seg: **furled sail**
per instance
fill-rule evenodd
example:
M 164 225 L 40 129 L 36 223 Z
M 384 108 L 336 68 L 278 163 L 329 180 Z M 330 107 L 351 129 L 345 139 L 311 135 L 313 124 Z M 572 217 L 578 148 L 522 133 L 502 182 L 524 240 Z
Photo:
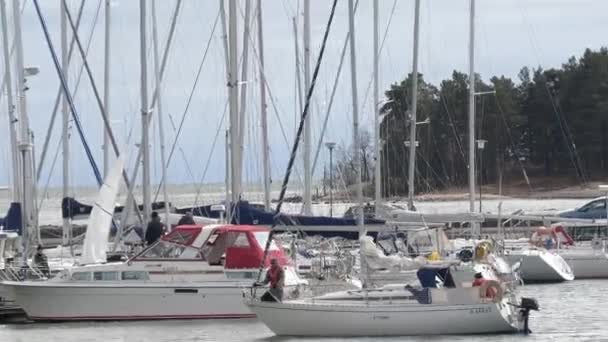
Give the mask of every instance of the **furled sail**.
M 80 259 L 80 264 L 90 264 L 106 262 L 106 253 L 115 204 L 115 201 L 118 194 L 120 181 L 122 175 L 123 165 L 122 159 L 118 158 L 110 170 L 101 187 L 97 198 L 93 206 L 88 222 L 84 242 L 82 255 Z

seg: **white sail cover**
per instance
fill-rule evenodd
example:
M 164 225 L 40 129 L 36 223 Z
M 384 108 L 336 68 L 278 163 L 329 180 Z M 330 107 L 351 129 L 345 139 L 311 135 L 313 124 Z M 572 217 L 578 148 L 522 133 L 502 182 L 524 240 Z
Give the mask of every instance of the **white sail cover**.
M 119 184 L 123 169 L 123 162 L 121 158 L 118 158 L 110 170 L 103 183 L 99 192 L 98 197 L 94 203 L 88 222 L 83 247 L 82 255 L 80 259 L 80 264 L 93 264 L 106 262 L 106 254 L 110 229 L 112 221 L 116 198 L 119 190 Z
M 426 258 L 420 257 L 413 259 L 405 256 L 395 255 L 386 256 L 376 245 L 373 241 L 373 238 L 369 236 L 365 236 L 360 239 L 361 254 L 365 259 L 367 266 L 372 270 L 394 270 L 401 271 L 416 270 L 426 263 Z
M 386 210 L 382 216 L 388 221 L 399 223 L 432 224 L 442 224 L 450 222 L 484 222 L 484 215 L 479 213 L 461 212 L 463 213 L 423 213 L 416 211 L 412 211 L 401 209 L 395 209 L 393 210 Z

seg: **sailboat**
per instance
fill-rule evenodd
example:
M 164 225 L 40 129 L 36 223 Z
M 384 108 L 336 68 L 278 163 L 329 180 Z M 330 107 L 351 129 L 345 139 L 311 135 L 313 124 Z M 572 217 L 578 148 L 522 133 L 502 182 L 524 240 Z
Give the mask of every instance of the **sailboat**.
M 490 280 L 480 287 L 472 287 L 470 281 L 456 280 L 455 275 L 460 273 L 453 262 L 445 264 L 419 267 L 417 273 L 419 285 L 388 285 L 384 287 L 332 293 L 307 299 L 287 300 L 280 302 L 266 302 L 256 299 L 254 295 L 246 301 L 252 311 L 277 335 L 298 336 L 382 336 L 488 333 L 527 331 L 528 312 L 539 308 L 535 300 L 525 298 L 519 303 L 512 280 L 507 280 L 493 268 L 488 268 L 483 277 Z M 353 98 L 353 125 L 355 129 L 355 147 L 358 143 L 356 89 L 353 0 L 349 0 L 349 20 Z M 362 209 L 360 207 L 358 221 L 360 240 L 363 246 L 366 239 Z M 490 286 L 497 292 L 488 299 L 487 291 Z M 284 184 L 288 183 L 290 170 L 288 166 Z M 363 265 L 366 256 L 362 253 L 360 257 Z M 420 2 L 416 0 L 416 12 L 418 13 Z

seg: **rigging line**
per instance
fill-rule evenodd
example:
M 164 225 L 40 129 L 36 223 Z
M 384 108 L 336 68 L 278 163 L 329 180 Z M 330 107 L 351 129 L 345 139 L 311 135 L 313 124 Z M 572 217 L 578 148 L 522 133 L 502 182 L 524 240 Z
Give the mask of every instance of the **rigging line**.
M 506 129 L 507 134 L 511 143 L 511 146 L 513 154 L 522 171 L 523 175 L 528 186 L 530 191 L 534 191 L 531 183 L 528 177 L 525 167 L 520 158 L 519 151 L 515 144 L 515 140 L 513 137 L 510 125 L 507 122 L 503 108 L 500 101 L 499 101 L 497 93 L 494 94 L 496 101 L 497 107 L 499 111 L 502 120 Z
M 38 0 L 32 0 L 35 6 L 38 18 L 42 28 L 48 48 L 54 63 L 55 68 L 62 85 L 63 90 L 70 108 L 71 113 L 87 157 L 90 163 L 98 185 L 101 186 L 103 182 L 101 175 L 85 137 L 84 132 L 71 95 L 67 86 L 67 83 L 63 73 L 58 59 L 46 24 L 39 5 Z
M 221 13 L 219 10 L 215 19 L 211 33 L 206 45 L 203 56 L 196 75 L 195 80 L 188 99 L 177 130 L 176 135 L 166 162 L 168 163 L 162 167 L 167 168 L 170 164 L 181 134 L 192 100 L 202 72 L 202 69 L 206 60 L 209 50 L 212 41 L 220 18 Z M 160 190 L 160 183 L 155 193 L 155 198 L 157 198 Z
M 37 208 L 41 209 L 45 201 L 45 199 L 48 195 L 48 191 L 52 175 L 55 168 L 56 162 L 58 159 L 60 148 L 62 145 L 62 139 L 59 139 L 58 142 L 56 150 L 51 165 L 50 171 L 47 176 L 47 179 L 45 184 L 43 193 L 38 204 Z
M 223 113 L 221 118 L 218 122 L 218 124 L 211 148 L 207 160 L 205 164 L 204 170 L 200 178 L 193 205 L 193 207 L 198 207 L 198 200 L 203 187 L 203 183 L 207 173 L 209 167 L 211 163 L 212 156 L 213 156 L 218 138 L 220 132 L 225 132 L 221 128 L 225 119 L 228 108 L 229 101 L 226 100 Z
M 417 150 L 417 155 L 424 161 L 427 166 L 431 171 L 437 178 L 437 179 L 441 184 L 442 186 L 446 188 L 448 187 L 446 182 L 443 181 L 441 176 L 438 174 L 425 157 L 423 153 Z M 422 174 L 421 173 L 417 173 L 421 176 L 422 178 Z M 430 185 L 428 186 L 432 188 Z M 428 185 L 428 180 L 427 183 Z
M 186 167 L 188 174 L 194 183 L 195 177 L 190 164 L 187 159 L 185 153 L 181 147 L 182 146 L 178 146 L 178 148 L 183 159 L 184 159 L 184 163 Z M 169 119 L 173 129 L 175 131 L 176 128 L 174 119 L 172 115 L 168 114 Z M 154 200 L 155 202 L 157 199 L 158 193 L 157 193 Z
M 57 116 L 60 100 L 62 96 L 61 83 L 58 87 L 57 93 L 51 117 L 43 145 L 43 148 L 40 157 L 37 170 L 36 181 L 40 179 L 50 141 L 52 134 L 56 116 Z M 93 39 L 92 39 L 100 12 L 101 6 L 103 1 L 99 0 L 98 4 L 89 35 L 86 50 L 87 55 L 89 50 L 89 49 Z M 75 97 L 78 91 L 84 68 L 84 63 L 81 64 L 74 88 L 73 95 Z M 79 28 L 81 21 L 85 2 L 83 1 L 79 9 L 77 19 L 76 27 Z M 75 42 L 75 37 L 72 37 L 68 54 L 68 65 L 70 63 L 74 48 Z
M 326 47 L 331 25 L 333 21 L 338 0 L 333 0 L 331 11 L 325 31 L 319 55 L 316 63 L 311 82 L 310 87 L 307 91 L 305 106 L 303 110 L 298 129 L 296 135 L 288 164 L 281 188 L 270 232 L 264 250 L 264 254 L 262 259 L 257 277 L 257 281 L 259 281 L 262 272 L 267 258 L 269 249 L 272 241 L 274 230 L 278 222 L 281 210 L 284 200 L 291 173 L 297 153 L 298 148 L 302 135 L 306 118 L 309 113 L 309 108 L 311 100 L 315 87 L 319 72 L 320 67 Z
M 329 119 L 329 116 L 332 108 L 343 66 L 346 52 L 349 43 L 350 31 L 348 31 L 345 38 L 341 53 L 340 60 L 333 85 L 328 104 L 321 132 L 316 149 L 311 170 L 311 174 L 314 176 L 315 171 L 317 164 L 318 159 Z M 354 13 L 355 15 L 359 4 L 359 0 L 357 0 L 354 6 Z
M 387 38 L 388 32 L 392 22 L 393 17 L 396 11 L 397 1 L 398 0 L 394 0 L 391 10 L 383 36 L 378 52 L 378 56 L 380 56 L 382 52 Z M 369 95 L 371 87 L 373 83 L 373 72 L 370 77 L 370 81 L 368 83 L 366 91 L 363 99 L 362 112 L 365 112 L 365 106 L 367 103 L 367 99 Z M 378 104 L 374 104 L 374 106 L 378 106 Z
M 86 53 L 83 48 L 75 25 L 66 0 L 63 1 L 65 12 L 79 51 L 88 77 L 101 115 L 104 127 L 116 157 L 116 158 L 120 158 L 120 151 L 111 127 L 111 124 L 107 117 L 105 106 L 101 99 L 99 92 L 95 83 L 94 77 L 88 63 Z M 123 167 L 122 172 L 122 176 L 127 188 L 130 188 L 130 181 L 126 170 Z M 136 211 L 139 219 L 141 217 L 138 208 Z M 66 88 L 66 92 L 70 92 L 67 88 L 67 84 L 65 84 Z M 134 206 L 137 206 L 134 199 Z
M 555 99 L 548 85 L 548 82 L 543 82 L 544 87 L 547 92 L 554 113 L 558 122 L 562 136 L 565 142 L 569 152 L 569 156 L 576 170 L 577 174 L 577 178 L 584 184 L 586 183 L 581 169 L 576 160 L 576 152 L 573 148 L 574 142 L 571 143 L 568 133 L 567 127 L 563 127 L 568 124 L 562 114 L 558 109 L 559 100 Z
M 582 171 L 581 166 L 576 163 L 575 157 L 578 161 L 578 156 L 576 151 L 572 152 L 572 147 L 576 148 L 572 140 L 572 146 L 569 140 L 566 136 L 563 125 L 560 119 L 560 115 L 556 107 L 555 101 L 548 86 L 546 81 L 544 85 L 549 96 L 552 107 L 553 107 L 554 113 L 557 118 L 559 125 L 570 155 L 569 156 L 577 172 L 577 176 L 582 183 L 585 184 L 585 177 Z M 530 43 L 536 55 L 537 61 L 540 63 L 542 52 L 537 41 L 536 32 L 535 28 L 529 20 L 525 11 L 522 4 L 519 2 L 519 8 L 521 12 L 524 23 L 528 26 L 529 31 L 532 33 L 527 35 L 530 40 Z M 564 123 L 567 127 L 567 123 L 564 117 Z M 568 127 L 565 128 L 569 131 Z
M 266 88 L 268 92 L 268 96 L 271 104 L 280 129 L 284 139 L 286 146 L 289 146 L 289 142 L 281 119 L 280 112 L 276 103 L 276 98 L 273 94 L 272 90 L 268 81 L 268 77 L 264 77 L 264 83 Z M 252 43 L 250 48 L 253 53 L 254 58 L 258 65 L 259 72 L 260 72 L 266 76 L 264 66 L 261 65 L 258 52 L 256 47 L 252 40 L 251 33 L 248 37 Z M 301 172 L 296 167 L 296 175 L 301 183 L 302 181 Z
M 582 179 L 584 184 L 589 181 L 577 149 L 574 132 L 572 134 L 572 130 L 569 125 L 563 109 L 560 102 L 556 101 L 557 106 L 563 118 L 564 123 L 567 133 L 569 136 L 572 144 L 572 148 L 574 151 L 574 155 L 578 164 L 581 173 Z
M 4 73 L 2 77 L 2 82 L 0 86 L 0 94 L 3 94 L 5 90 L 7 79 L 6 73 L 5 75 Z M 10 58 L 12 58 L 16 44 L 15 43 L 15 39 L 13 39 L 11 43 L 10 51 L 9 54 Z M 23 4 L 20 10 L 21 15 L 23 15 L 27 2 L 28 1 L 23 1 Z M 2 97 L 0 97 L 0 104 L 2 100 Z
M 463 148 L 457 131 L 455 126 L 454 121 L 450 112 L 449 107 L 445 98 L 445 97 L 440 94 L 440 98 L 445 110 L 448 117 L 449 122 L 449 126 L 451 127 L 458 147 L 461 155 L 464 160 L 465 156 Z
M 173 12 L 169 34 L 166 41 L 160 69 L 160 79 L 162 82 L 165 71 L 171 44 L 173 40 L 177 24 L 177 19 L 181 9 L 182 0 L 177 0 L 174 11 Z M 133 186 L 137 177 L 138 169 L 141 163 L 143 156 L 143 151 L 140 145 L 133 168 Z M 133 191 L 134 189 L 132 186 L 127 188 L 127 203 L 135 203 Z M 127 206 L 122 214 L 122 221 L 127 221 L 131 210 L 130 206 Z M 150 105 L 150 109 L 154 108 L 157 98 L 157 92 L 155 89 L 152 95 L 152 101 Z M 141 222 L 139 206 L 135 205 L 133 209 L 135 210 Z M 153 116 L 148 114 L 148 119 L 151 120 Z M 134 123 L 131 129 L 132 131 L 134 127 Z M 117 247 L 117 244 L 113 245 Z

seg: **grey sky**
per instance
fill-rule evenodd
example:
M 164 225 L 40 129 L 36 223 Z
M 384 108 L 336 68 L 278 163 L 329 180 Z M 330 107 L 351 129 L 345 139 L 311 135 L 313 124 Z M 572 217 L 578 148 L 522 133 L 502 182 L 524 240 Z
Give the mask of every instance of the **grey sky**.
M 573 55 L 580 55 L 585 48 L 596 49 L 604 45 L 608 24 L 604 17 L 608 10 L 608 2 L 600 0 L 477 0 L 477 71 L 486 79 L 495 74 L 515 78 L 521 66 L 556 67 Z M 293 141 L 296 112 L 294 44 L 292 18 L 298 11 L 298 1 L 264 0 L 266 74 L 278 112 L 269 106 L 273 179 L 282 178 L 288 155 L 288 149 L 279 127 L 279 116 L 290 145 Z M 169 170 L 169 183 L 196 182 L 200 179 L 218 126 L 226 129 L 220 120 L 226 103 L 225 71 L 220 28 L 215 31 L 179 144 Z M 133 164 L 134 145 L 139 139 L 139 22 L 138 1 L 116 0 L 113 5 L 111 110 L 116 134 Z M 428 81 L 435 83 L 450 76 L 453 69 L 467 71 L 468 19 L 469 0 L 424 0 L 421 11 L 420 70 Z M 164 82 L 165 110 L 177 123 L 181 117 L 218 10 L 218 1 L 185 0 Z M 28 2 L 23 19 L 26 65 L 38 65 L 42 72 L 29 81 L 28 102 L 32 128 L 36 133 L 37 152 L 40 152 L 57 90 L 58 81 L 32 4 Z M 411 53 L 414 0 L 398 0 L 381 57 L 381 91 L 411 71 Z M 357 65 L 362 125 L 370 129 L 373 122 L 371 96 L 366 91 L 371 82 L 372 59 L 372 0 L 362 0 L 356 18 Z M 315 95 L 313 121 L 315 142 L 320 133 L 321 122 L 336 71 L 348 24 L 346 0 L 340 0 Z M 258 63 L 255 54 L 250 52 L 250 74 L 248 78 L 247 131 L 244 171 L 245 182 L 259 182 L 260 169 L 258 78 L 252 71 Z M 347 145 L 351 139 L 351 114 L 350 79 L 347 59 L 330 119 L 327 139 Z M 83 76 L 76 102 L 90 144 L 101 167 L 101 120 L 88 80 Z M 73 183 L 80 185 L 91 185 L 95 182 L 74 128 L 71 142 Z M 312 65 L 316 60 L 331 1 L 312 0 Z M 99 89 L 103 88 L 103 5 L 93 37 L 89 58 Z M 205 182 L 222 182 L 224 173 L 224 134 L 220 133 Z M 59 0 L 40 1 L 55 44 L 59 50 Z M 159 34 L 163 43 L 167 33 L 169 20 L 175 1 L 158 1 Z M 79 37 L 86 42 L 99 1 L 87 1 Z M 394 1 L 380 0 L 380 33 L 384 34 Z M 42 177 L 47 177 L 60 132 L 58 123 L 52 139 L 50 156 Z M 69 73 L 70 83 L 74 84 L 81 61 L 75 57 Z M 160 178 L 158 142 L 153 144 L 156 181 Z M 61 164 L 58 160 L 50 184 L 60 185 Z M 164 118 L 169 146 L 175 136 L 168 118 Z M 2 128 L 6 129 L 6 102 L 3 98 L 0 109 Z M 3 164 L 8 163 L 7 133 L 0 156 Z M 188 174 L 181 150 L 192 167 L 195 180 Z M 8 168 L 0 173 L 0 183 L 8 184 Z M 70 1 L 74 18 L 79 1 Z M 128 133 L 132 134 L 129 145 L 125 145 Z M 253 41 L 258 49 L 254 30 Z M 326 158 L 324 150 L 320 160 Z

